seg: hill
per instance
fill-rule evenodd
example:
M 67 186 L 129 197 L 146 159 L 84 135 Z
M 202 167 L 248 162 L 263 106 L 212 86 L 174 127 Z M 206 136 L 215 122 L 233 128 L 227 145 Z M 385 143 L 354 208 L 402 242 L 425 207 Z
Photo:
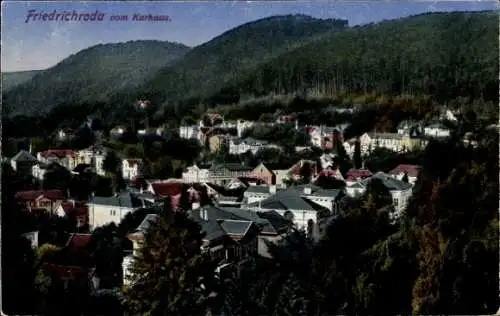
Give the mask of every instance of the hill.
M 36 74 L 31 80 L 12 89 L 4 95 L 4 102 L 10 115 L 19 114 L 30 114 L 44 112 L 61 103 L 75 103 L 104 101 L 118 91 L 135 87 L 177 58 L 182 57 L 190 48 L 182 44 L 157 41 L 130 41 L 125 43 L 101 44 L 88 48 L 68 57 L 53 67 Z
M 285 53 L 241 75 L 239 79 L 222 89 L 216 98 L 230 97 L 226 102 L 231 103 L 234 96 L 248 95 L 257 96 L 272 93 L 281 94 L 298 92 L 325 95 L 332 95 L 339 92 L 375 92 L 401 94 L 425 94 L 432 95 L 443 101 L 451 97 L 462 96 L 495 100 L 498 96 L 498 15 L 494 12 L 455 12 L 451 13 L 430 13 L 358 27 L 334 34 Z M 228 91 L 232 92 L 228 97 Z
M 24 83 L 29 81 L 30 80 L 37 74 L 41 72 L 43 70 L 33 70 L 31 71 L 6 72 L 1 72 L 2 80 L 2 89 L 4 93 L 17 86 Z
M 183 99 L 208 95 L 219 89 L 237 77 L 241 71 L 248 69 L 299 46 L 312 39 L 343 29 L 347 26 L 347 20 L 318 19 L 304 15 L 286 15 L 282 16 L 275 16 L 247 23 L 228 31 L 206 43 L 194 48 L 176 63 L 164 69 L 154 78 L 143 86 L 142 92 L 150 98 L 158 101 Z

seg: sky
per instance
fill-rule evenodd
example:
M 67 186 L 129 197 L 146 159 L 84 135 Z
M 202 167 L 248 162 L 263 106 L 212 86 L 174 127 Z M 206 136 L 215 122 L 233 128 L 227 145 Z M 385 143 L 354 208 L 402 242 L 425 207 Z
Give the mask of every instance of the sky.
M 277 2 L 239 1 L 209 2 L 205 1 L 191 2 L 134 2 L 130 1 L 104 2 L 93 1 L 83 2 L 2 1 L 1 72 L 45 69 L 53 66 L 70 55 L 96 44 L 122 42 L 141 39 L 147 39 L 179 42 L 189 46 L 196 46 L 209 40 L 236 26 L 255 20 L 275 15 L 296 14 L 304 14 L 319 18 L 337 18 L 349 20 L 349 25 L 358 25 L 428 12 L 443 11 L 473 11 L 499 9 L 495 1 L 472 1 L 464 2 L 448 1 L 392 2 L 375 0 L 362 2 L 305 2 L 301 1 Z M 103 21 L 26 21 L 29 9 L 48 13 L 74 10 L 78 13 L 104 13 Z M 132 21 L 133 14 L 147 14 L 169 16 L 171 21 Z M 113 15 L 129 15 L 129 21 L 110 21 Z

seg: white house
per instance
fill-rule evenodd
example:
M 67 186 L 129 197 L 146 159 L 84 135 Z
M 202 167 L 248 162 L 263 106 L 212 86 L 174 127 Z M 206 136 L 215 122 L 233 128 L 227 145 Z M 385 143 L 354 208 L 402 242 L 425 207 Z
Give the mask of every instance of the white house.
M 305 230 L 309 236 L 317 240 L 320 236 L 320 231 L 319 224 L 322 219 L 338 213 L 337 204 L 338 198 L 341 197 L 341 190 L 325 190 L 313 185 L 302 185 L 300 186 L 293 186 L 283 191 L 279 191 L 265 199 L 257 201 L 247 205 L 247 208 L 257 211 L 275 211 L 282 216 L 293 222 L 297 229 Z
M 183 172 L 182 177 L 183 181 L 187 183 L 204 183 L 209 182 L 209 168 L 206 168 L 200 167 L 195 164 L 191 165 L 193 166 L 187 167 L 187 168 L 185 172 Z
M 430 125 L 429 125 L 424 128 L 424 135 L 438 138 L 443 137 L 449 137 L 451 133 L 450 129 L 445 126 L 441 123 L 435 123 Z
M 89 215 L 89 226 L 93 229 L 111 223 L 118 225 L 127 214 L 143 207 L 145 207 L 145 201 L 132 193 L 128 192 L 122 192 L 110 197 L 104 197 L 94 196 L 88 201 Z
M 122 159 L 121 166 L 123 179 L 127 180 L 131 180 L 136 178 L 137 177 L 142 175 L 143 171 L 143 161 L 140 159 Z
M 234 138 L 229 141 L 229 153 L 235 155 L 243 154 L 249 151 L 253 152 L 251 154 L 255 154 L 262 148 L 270 147 L 275 148 L 280 148 L 277 146 L 268 144 L 268 141 L 259 140 L 249 137 L 242 140 L 238 139 L 239 138 Z
M 381 180 L 382 184 L 388 189 L 392 197 L 393 201 L 393 205 L 395 209 L 395 214 L 391 215 L 398 218 L 401 214 L 401 212 L 405 210 L 409 200 L 412 194 L 412 185 L 403 181 L 398 180 L 389 175 L 382 172 L 378 172 L 371 177 L 360 181 L 350 185 L 346 188 L 347 194 L 354 197 L 362 194 L 365 192 L 368 185 L 372 180 L 377 179 Z
M 95 145 L 97 146 L 92 146 L 85 149 L 81 150 L 76 153 L 77 157 L 77 164 L 86 164 L 90 165 L 93 170 L 99 175 L 104 176 L 105 172 L 103 168 L 103 163 L 106 156 L 106 150 L 103 146 L 99 146 Z

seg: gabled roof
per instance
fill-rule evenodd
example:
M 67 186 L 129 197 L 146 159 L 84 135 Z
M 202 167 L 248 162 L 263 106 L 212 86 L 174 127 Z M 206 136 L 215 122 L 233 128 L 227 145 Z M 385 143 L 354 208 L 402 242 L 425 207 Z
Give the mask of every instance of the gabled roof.
M 245 236 L 248 231 L 253 224 L 253 222 L 252 221 L 244 220 L 222 220 L 220 224 L 221 227 L 228 235 Z
M 66 244 L 67 248 L 74 252 L 78 252 L 82 251 L 86 249 L 90 243 L 92 239 L 92 235 L 90 234 L 82 234 L 74 233 L 72 234 L 71 234 Z
M 261 201 L 252 203 L 251 202 L 250 207 L 255 208 L 278 210 L 299 210 L 318 211 L 323 209 L 323 207 L 309 200 L 305 200 L 308 196 L 304 194 L 304 188 L 307 187 L 311 189 L 311 196 L 324 196 L 326 197 L 331 196 L 335 197 L 339 193 L 338 190 L 324 190 L 317 186 L 313 185 L 303 185 L 299 186 L 293 186 L 283 191 L 279 191 L 275 194 Z
M 207 206 L 204 208 L 209 219 L 210 220 L 239 220 L 250 221 L 256 224 L 260 228 L 262 233 L 275 234 L 290 226 L 290 222 L 274 211 L 257 212 L 253 210 L 251 210 L 233 207 Z
M 367 179 L 361 181 L 362 184 L 366 187 L 372 180 L 377 179 L 381 180 L 382 183 L 388 190 L 393 191 L 403 191 L 412 188 L 412 185 L 403 181 L 398 180 L 382 172 L 379 172 Z
M 19 162 L 35 162 L 38 160 L 32 154 L 25 150 L 20 150 L 15 156 L 11 158 L 12 161 Z

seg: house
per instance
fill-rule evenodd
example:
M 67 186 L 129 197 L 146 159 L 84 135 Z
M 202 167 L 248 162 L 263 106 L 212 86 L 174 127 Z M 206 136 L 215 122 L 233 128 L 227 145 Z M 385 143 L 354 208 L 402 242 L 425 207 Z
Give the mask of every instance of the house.
M 55 162 L 59 164 L 69 170 L 71 170 L 75 168 L 77 164 L 77 155 L 74 151 L 66 149 L 52 149 L 47 151 L 39 152 L 37 156 L 38 161 L 49 164 Z
M 90 289 L 90 291 L 96 291 L 99 287 L 100 281 L 95 272 L 95 267 L 92 263 L 89 252 L 92 239 L 92 234 L 71 234 L 62 250 L 61 254 L 66 258 L 63 260 L 66 264 L 46 263 L 42 266 L 42 270 L 53 280 L 57 280 L 62 281 L 63 288 L 76 287 L 80 289 Z
M 206 208 L 199 208 L 189 213 L 190 217 L 199 224 L 204 235 L 201 251 L 205 253 L 221 264 L 232 263 L 239 265 L 243 263 L 257 251 L 259 227 L 250 220 L 240 220 L 225 218 L 216 218 L 219 216 L 208 216 L 209 212 Z M 133 242 L 133 253 L 125 257 L 123 263 L 124 285 L 130 285 L 128 278 L 130 275 L 130 267 L 135 257 L 142 246 L 145 233 L 150 229 L 152 222 L 157 221 L 159 215 L 153 214 L 148 214 L 136 230 L 126 236 Z
M 209 169 L 209 177 L 210 181 L 216 184 L 225 185 L 230 182 L 233 178 L 242 177 L 249 177 L 254 168 L 240 164 L 236 163 L 228 163 L 224 164 L 214 165 Z
M 193 164 L 192 166 L 188 167 L 187 167 L 185 172 L 183 172 L 182 177 L 183 181 L 189 183 L 204 183 L 209 181 L 209 170 L 210 166 Z
M 269 253 L 267 243 L 269 242 L 276 243 L 288 233 L 292 225 L 292 223 L 274 211 L 260 212 L 256 212 L 252 210 L 230 207 L 207 206 L 203 208 L 208 220 L 225 221 L 239 221 L 246 222 L 251 221 L 259 228 L 257 240 L 257 254 L 264 257 L 271 257 Z M 252 249 L 249 253 L 253 253 L 256 249 Z
M 277 178 L 276 174 L 263 163 L 261 163 L 253 169 L 251 173 L 251 176 L 261 179 L 268 185 L 276 185 L 276 182 Z
M 32 170 L 33 166 L 37 164 L 37 159 L 29 152 L 25 150 L 20 150 L 15 156 L 10 159 L 10 164 L 14 171 L 16 171 L 19 175 L 24 176 L 30 176 L 34 173 L 33 172 Z
M 368 155 L 374 148 L 385 148 L 397 152 L 405 152 L 424 148 L 428 144 L 428 140 L 419 136 L 416 130 L 410 134 L 384 133 L 366 133 L 359 137 L 361 153 L 363 155 Z M 355 148 L 349 148 L 347 152 L 353 153 Z M 354 146 L 356 142 L 348 142 L 349 145 Z
M 129 213 L 146 206 L 145 201 L 135 196 L 133 193 L 125 191 L 109 197 L 92 196 L 88 203 L 89 213 L 89 227 L 92 229 L 111 223 L 118 225 L 125 216 Z
M 36 209 L 41 209 L 50 214 L 56 214 L 57 210 L 61 203 L 65 200 L 65 196 L 62 190 L 36 190 L 34 191 L 20 191 L 16 193 L 15 198 L 18 203 L 25 209 L 29 211 Z
M 231 154 L 238 155 L 243 154 L 249 151 L 255 155 L 260 149 L 265 148 L 281 148 L 278 146 L 270 144 L 266 141 L 262 140 L 258 140 L 251 137 L 248 137 L 242 140 L 238 138 L 233 138 L 229 140 L 229 153 Z
M 410 184 L 415 184 L 421 169 L 421 166 L 415 165 L 404 164 L 400 164 L 395 168 L 388 173 L 391 176 L 398 180 L 402 180 L 405 174 L 407 175 Z
M 451 130 L 448 128 L 443 124 L 439 122 L 437 122 L 424 127 L 424 135 L 432 137 L 439 138 L 449 137 L 451 134 Z
M 329 217 L 338 213 L 338 202 L 344 194 L 339 190 L 324 190 L 317 186 L 308 184 L 310 185 L 291 186 L 285 190 L 279 191 L 267 198 L 247 205 L 244 207 L 257 211 L 275 211 L 282 216 L 293 222 L 297 229 L 306 230 L 307 234 L 313 239 L 318 240 L 324 228 L 319 225 L 322 219 Z
M 378 172 L 371 177 L 352 184 L 347 186 L 346 191 L 348 195 L 352 196 L 356 196 L 364 193 L 369 183 L 375 179 L 380 180 L 383 185 L 388 189 L 392 197 L 394 209 L 395 210 L 394 214 L 390 214 L 394 217 L 399 217 L 405 209 L 412 194 L 412 185 L 403 181 L 398 180 L 389 175 L 382 172 Z
M 104 176 L 105 172 L 103 168 L 103 163 L 106 156 L 106 149 L 102 146 L 98 145 L 94 145 L 83 150 L 76 152 L 77 158 L 77 164 L 86 164 L 90 165 L 93 170 L 99 175 Z
M 143 161 L 140 159 L 122 159 L 121 163 L 122 175 L 123 179 L 127 180 L 131 180 L 137 177 L 142 176 L 143 172 Z

